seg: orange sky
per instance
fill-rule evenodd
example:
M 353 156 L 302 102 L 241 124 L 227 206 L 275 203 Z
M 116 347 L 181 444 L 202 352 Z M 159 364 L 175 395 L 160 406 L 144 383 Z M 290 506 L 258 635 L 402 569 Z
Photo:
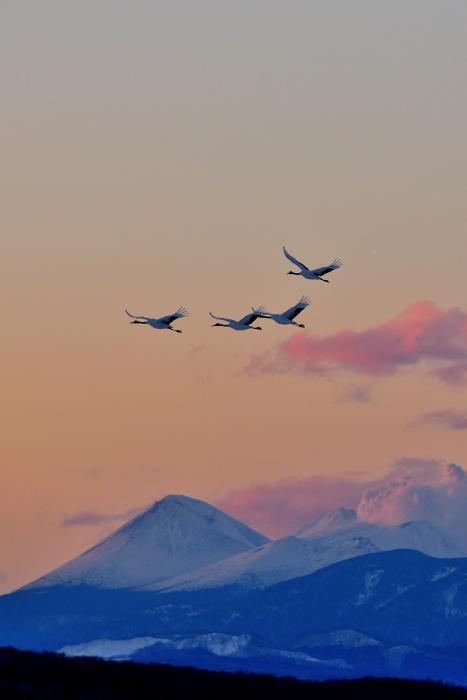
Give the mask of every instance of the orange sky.
M 410 304 L 425 299 L 467 311 L 466 243 L 467 95 L 465 87 L 467 5 L 462 1 L 330 2 L 145 2 L 19 3 L 6 0 L 0 9 L 0 77 L 4 103 L 0 129 L 2 209 L 2 264 L 0 303 L 2 307 L 0 550 L 0 591 L 9 590 L 83 550 L 103 533 L 103 527 L 62 527 L 63 517 L 81 512 L 123 513 L 174 491 L 217 501 L 234 489 L 293 476 L 379 471 L 401 456 L 443 459 L 467 465 L 467 432 L 433 425 L 411 430 L 406 425 L 427 411 L 466 410 L 466 389 L 437 382 L 422 365 L 379 379 L 340 371 L 330 379 L 291 373 L 253 377 L 243 372 L 252 355 L 271 351 L 292 334 L 287 328 L 265 324 L 263 333 L 236 333 L 211 327 L 207 311 L 240 318 L 254 303 L 285 310 L 305 292 L 313 301 L 301 320 L 319 334 L 332 334 L 344 328 L 365 329 L 395 317 Z M 282 243 L 306 262 L 321 264 L 340 256 L 345 265 L 326 286 L 285 275 L 290 266 L 281 253 Z M 190 318 L 180 322 L 182 336 L 129 325 L 122 309 L 162 316 L 182 304 L 190 308 Z M 342 395 L 357 384 L 372 390 L 368 403 L 341 402 Z

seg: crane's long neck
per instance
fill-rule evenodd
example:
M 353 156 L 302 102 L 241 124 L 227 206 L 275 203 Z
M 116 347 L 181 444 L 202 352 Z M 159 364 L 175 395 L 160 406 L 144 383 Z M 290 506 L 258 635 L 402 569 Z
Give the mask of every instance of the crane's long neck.
M 149 323 L 147 321 L 135 319 L 130 323 L 135 324 L 145 324 Z

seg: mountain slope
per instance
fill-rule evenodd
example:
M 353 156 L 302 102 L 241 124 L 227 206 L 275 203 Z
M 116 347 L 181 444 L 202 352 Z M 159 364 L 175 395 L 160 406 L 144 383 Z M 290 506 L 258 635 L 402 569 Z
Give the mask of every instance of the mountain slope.
M 466 661 L 467 599 L 467 559 L 437 559 L 409 550 L 396 550 L 355 557 L 321 569 L 309 575 L 243 594 L 224 588 L 166 593 L 78 586 L 62 586 L 20 591 L 0 598 L 0 644 L 30 648 L 100 653 L 102 649 L 135 659 L 193 665 L 238 670 L 253 668 L 313 678 L 344 675 L 391 674 L 438 678 L 467 683 Z
M 366 555 L 340 562 L 319 570 L 310 575 L 281 583 L 267 589 L 255 592 L 241 602 L 229 629 L 229 633 L 256 634 L 271 645 L 280 644 L 287 649 L 305 647 L 308 636 L 340 630 L 353 630 L 386 644 L 440 646 L 465 646 L 467 623 L 467 558 L 437 559 L 411 550 L 395 550 Z
M 123 588 L 140 586 L 185 573 L 269 542 L 267 538 L 205 502 L 179 495 L 167 497 L 156 503 L 148 510 L 113 533 L 104 540 L 81 555 L 28 585 L 26 588 L 38 588 L 62 585 L 85 585 L 106 588 Z
M 246 590 L 265 587 L 311 573 L 330 564 L 366 554 L 397 549 L 412 549 L 437 557 L 455 557 L 464 555 L 448 539 L 431 524 L 423 521 L 414 521 L 397 526 L 385 527 L 356 520 L 355 511 L 340 509 L 299 530 L 303 534 L 274 541 L 183 575 L 146 586 L 147 590 L 175 591 L 209 589 L 232 586 Z
M 175 577 L 162 582 L 147 586 L 144 590 L 177 591 L 219 588 L 226 586 L 238 586 L 245 590 L 269 586 L 281 581 L 308 574 L 316 568 L 314 548 L 311 544 L 296 537 L 291 536 L 270 542 L 252 550 L 237 555 L 181 576 Z

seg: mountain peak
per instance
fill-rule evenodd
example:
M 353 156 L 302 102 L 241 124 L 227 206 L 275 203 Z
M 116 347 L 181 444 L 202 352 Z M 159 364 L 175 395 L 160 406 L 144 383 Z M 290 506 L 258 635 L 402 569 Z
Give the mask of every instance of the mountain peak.
M 154 502 L 147 512 L 152 512 L 159 509 L 169 509 L 186 508 L 201 515 L 212 514 L 213 511 L 220 512 L 221 511 L 207 502 L 181 494 L 169 494 L 164 497 Z
M 76 558 L 32 583 L 27 587 L 44 587 L 58 585 L 88 585 L 106 588 L 137 587 L 182 574 L 254 548 L 270 541 L 266 537 L 224 513 L 209 503 L 181 495 L 169 495 L 153 504 L 150 508 L 121 527 L 99 543 Z
M 175 508 L 179 506 L 197 509 L 199 509 L 203 507 L 208 509 L 213 507 L 207 503 L 200 500 L 189 497 L 182 494 L 169 494 L 164 497 L 155 501 L 152 505 L 145 513 L 153 512 L 161 508 L 165 509 L 170 508 Z
M 347 526 L 352 523 L 357 519 L 357 512 L 353 509 L 349 509 L 342 507 L 340 507 L 327 513 L 306 524 L 296 532 L 296 536 L 303 537 L 307 537 L 334 530 L 338 528 Z
M 154 502 L 153 507 L 158 506 L 164 504 L 176 503 L 184 505 L 197 504 L 195 503 L 204 504 L 205 506 L 209 506 L 209 504 L 194 498 L 187 496 L 183 494 L 169 494 L 164 497 Z

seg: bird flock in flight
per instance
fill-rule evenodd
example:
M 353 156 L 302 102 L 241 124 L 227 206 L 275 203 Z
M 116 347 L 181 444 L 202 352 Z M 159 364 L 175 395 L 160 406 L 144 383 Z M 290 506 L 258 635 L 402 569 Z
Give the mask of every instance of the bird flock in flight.
M 308 297 L 302 296 L 298 303 L 281 313 L 271 313 L 264 307 L 253 308 L 251 312 L 239 320 L 235 320 L 225 317 L 218 316 L 209 311 L 210 316 L 217 321 L 222 321 L 223 323 L 215 322 L 212 327 L 225 327 L 240 331 L 251 329 L 262 330 L 260 326 L 251 325 L 259 318 L 270 319 L 281 325 L 293 325 L 304 329 L 304 324 L 297 323 L 294 319 L 311 303 Z M 182 334 L 182 330 L 172 327 L 173 322 L 188 315 L 187 308 L 181 307 L 175 312 L 159 318 L 154 318 L 132 314 L 125 309 L 126 314 L 133 319 L 131 324 L 145 324 L 155 329 L 172 331 Z M 341 260 L 336 259 L 327 266 L 311 269 L 296 259 L 283 247 L 284 256 L 297 267 L 300 271 L 290 271 L 286 274 L 301 276 L 308 280 L 316 280 L 329 283 L 328 279 L 323 279 L 324 276 L 342 266 Z

